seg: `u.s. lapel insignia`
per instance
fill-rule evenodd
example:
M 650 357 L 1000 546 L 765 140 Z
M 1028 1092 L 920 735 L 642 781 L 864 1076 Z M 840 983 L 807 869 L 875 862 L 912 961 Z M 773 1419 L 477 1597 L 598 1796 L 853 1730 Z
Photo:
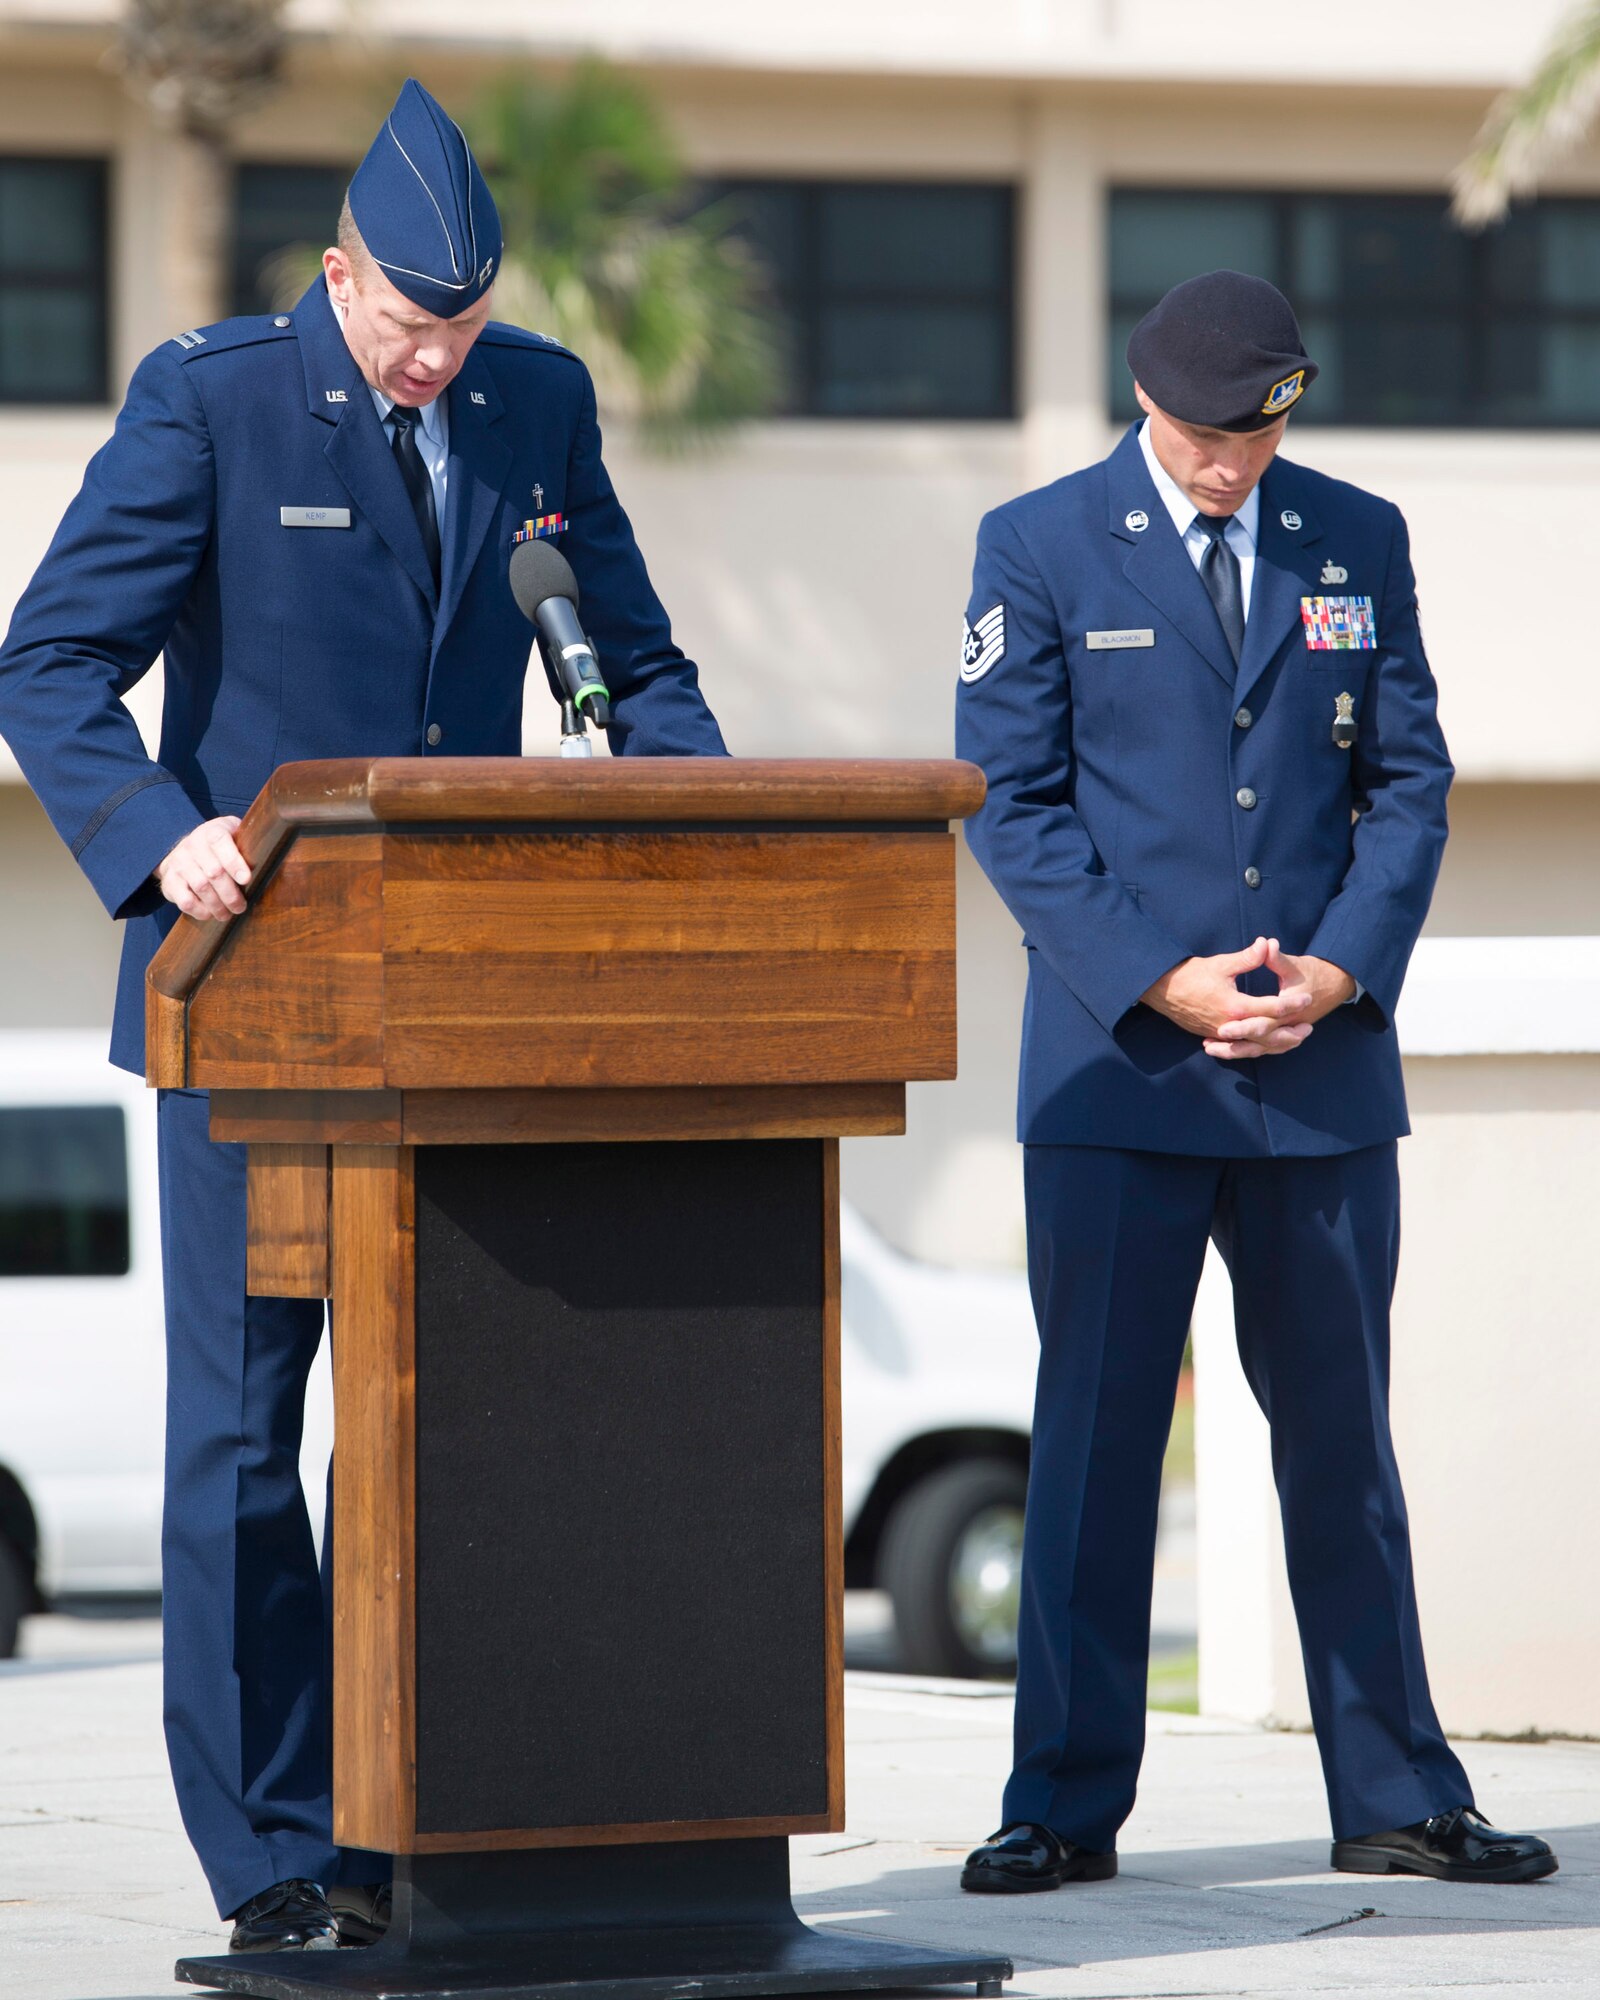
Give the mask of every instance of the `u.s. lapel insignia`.
M 1125 517 L 1125 526 L 1130 532 L 1141 533 L 1146 530 L 1149 524 L 1149 516 L 1143 509 L 1133 509 Z
M 1261 413 L 1274 418 L 1288 409 L 1303 394 L 1305 370 L 1300 368 L 1273 385 L 1261 407 Z
M 348 401 L 347 393 L 341 389 L 331 389 L 325 391 L 325 399 L 330 403 L 344 403 Z
M 1284 529 L 1292 533 L 1297 532 L 1303 527 L 1303 521 L 1301 516 L 1295 509 L 1287 508 L 1280 513 L 1280 522 Z
M 1335 564 L 1330 560 L 1325 563 L 1318 580 L 1324 585 L 1339 585 L 1348 581 L 1348 569 Z
M 469 399 L 472 404 L 480 406 L 486 406 L 486 399 L 483 392 L 472 389 L 469 393 Z
M 960 677 L 963 683 L 972 683 L 984 676 L 1003 654 L 1005 642 L 1005 616 L 1003 603 L 998 603 L 973 623 L 964 620 L 960 662 Z

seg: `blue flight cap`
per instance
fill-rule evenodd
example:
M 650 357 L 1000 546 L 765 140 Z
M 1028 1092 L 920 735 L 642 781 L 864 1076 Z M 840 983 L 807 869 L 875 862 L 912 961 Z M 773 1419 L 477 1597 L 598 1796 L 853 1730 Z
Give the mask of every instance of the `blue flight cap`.
M 451 319 L 473 305 L 488 290 L 498 270 L 502 247 L 501 225 L 494 201 L 462 132 L 437 101 L 416 79 L 409 79 L 349 184 L 349 206 L 358 231 L 383 273 L 402 294 L 430 315 Z
M 1292 407 L 1317 376 L 1318 366 L 1306 353 L 1293 309 L 1281 292 L 1262 278 L 1222 269 L 1177 284 L 1136 324 L 1127 346 L 1127 361 L 1137 381 L 1160 409 L 1183 422 L 1236 433 L 1264 429 Z

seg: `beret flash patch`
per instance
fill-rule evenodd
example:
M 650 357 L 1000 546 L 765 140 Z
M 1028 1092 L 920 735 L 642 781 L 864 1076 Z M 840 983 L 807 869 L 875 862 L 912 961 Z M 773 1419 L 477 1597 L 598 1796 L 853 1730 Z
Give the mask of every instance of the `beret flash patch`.
M 1289 408 L 1302 395 L 1305 384 L 1305 369 L 1299 369 L 1273 385 L 1261 407 L 1262 415 L 1276 416 Z
M 1003 656 L 1005 642 L 1005 616 L 1003 604 L 996 604 L 973 624 L 964 619 L 960 664 L 960 678 L 965 683 L 976 682 Z

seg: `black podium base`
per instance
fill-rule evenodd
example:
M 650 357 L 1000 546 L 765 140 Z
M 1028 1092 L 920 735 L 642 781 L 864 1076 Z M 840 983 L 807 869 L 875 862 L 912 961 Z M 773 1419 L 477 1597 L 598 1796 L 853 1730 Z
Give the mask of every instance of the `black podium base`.
M 620 2000 L 730 2000 L 737 1996 L 901 1990 L 975 1983 L 979 1995 L 997 1995 L 1014 1970 L 1009 1960 L 989 1955 L 944 1953 L 805 1926 L 790 1903 L 786 1840 L 763 1838 L 410 1858 L 397 1861 L 394 1919 L 388 1936 L 376 1946 L 335 1951 L 228 1955 L 178 1961 L 177 1980 L 264 2000 Z

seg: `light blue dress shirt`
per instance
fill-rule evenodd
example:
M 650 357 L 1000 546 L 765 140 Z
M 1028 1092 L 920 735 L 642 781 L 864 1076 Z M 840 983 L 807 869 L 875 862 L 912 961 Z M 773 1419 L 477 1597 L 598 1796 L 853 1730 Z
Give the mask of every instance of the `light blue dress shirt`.
M 1157 458 L 1149 436 L 1148 418 L 1138 429 L 1139 445 L 1154 484 L 1197 570 L 1212 538 L 1196 525 L 1200 512 L 1177 485 Z M 1255 486 L 1230 520 L 1224 537 L 1239 562 L 1242 608 L 1247 621 L 1250 603 L 1258 533 L 1260 500 L 1259 485 Z
M 434 493 L 437 520 L 443 537 L 448 479 L 448 415 L 445 397 L 439 396 L 429 403 L 415 407 L 419 451 L 428 470 Z M 368 383 L 369 392 L 392 449 L 394 438 L 394 426 L 389 420 L 395 404 Z
M 437 397 L 428 404 L 416 406 L 419 451 L 427 468 L 433 488 L 437 520 L 443 542 L 448 482 L 448 413 L 446 397 Z M 369 383 L 368 390 L 392 450 L 395 428 L 389 420 L 395 404 Z M 330 305 L 342 329 L 344 322 L 343 310 L 330 296 Z

